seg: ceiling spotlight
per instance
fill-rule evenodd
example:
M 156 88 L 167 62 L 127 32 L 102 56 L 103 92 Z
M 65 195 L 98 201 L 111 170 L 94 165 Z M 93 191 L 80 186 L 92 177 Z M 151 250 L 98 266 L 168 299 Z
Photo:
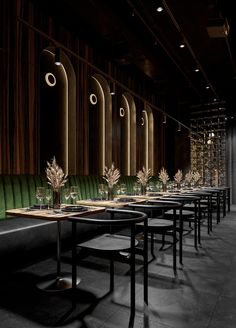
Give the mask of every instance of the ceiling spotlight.
M 112 82 L 112 87 L 111 85 L 110 93 L 111 95 L 115 95 L 116 89 L 116 87 L 115 82 Z
M 182 43 L 178 46 L 181 48 L 185 48 L 185 44 Z
M 210 89 L 210 88 L 207 84 L 206 89 Z
M 61 65 L 61 48 L 57 47 L 55 50 L 55 63 L 54 61 L 55 65 Z
M 166 114 L 164 114 L 163 117 L 163 122 L 161 123 L 166 124 Z
M 199 68 L 197 68 L 196 67 L 195 72 L 199 72 Z
M 158 11 L 156 12 L 160 12 L 159 13 L 163 11 L 163 7 L 162 6 L 158 6 L 156 10 Z

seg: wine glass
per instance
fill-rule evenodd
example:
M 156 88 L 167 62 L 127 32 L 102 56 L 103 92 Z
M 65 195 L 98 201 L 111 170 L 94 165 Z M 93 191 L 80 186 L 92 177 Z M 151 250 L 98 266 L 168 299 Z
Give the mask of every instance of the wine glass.
M 98 192 L 100 196 L 101 200 L 103 199 L 106 192 L 106 188 L 107 189 L 105 185 L 106 184 L 99 184 L 98 188 Z
M 68 202 L 71 197 L 71 192 L 70 188 L 65 188 L 64 191 L 64 197 L 66 201 L 67 204 Z
M 140 184 L 136 182 L 135 182 L 133 186 L 133 189 L 134 195 L 139 195 L 140 191 Z
M 120 186 L 120 193 L 121 195 L 125 195 L 127 191 L 126 184 L 125 183 L 121 183 Z
M 42 203 L 45 198 L 46 194 L 46 191 L 45 187 L 37 187 L 36 190 L 36 197 L 39 202 L 40 206 L 40 211 L 42 208 Z
M 70 196 L 72 200 L 72 203 L 75 204 L 75 201 L 78 196 L 79 193 L 78 188 L 77 186 L 71 186 L 70 189 Z
M 50 202 L 52 198 L 52 190 L 49 188 L 48 187 L 45 191 L 45 197 L 47 201 L 48 205 L 48 210 L 50 207 Z
M 147 187 L 147 191 L 150 192 L 155 192 L 155 188 L 156 190 L 154 182 L 149 182 L 148 186 Z

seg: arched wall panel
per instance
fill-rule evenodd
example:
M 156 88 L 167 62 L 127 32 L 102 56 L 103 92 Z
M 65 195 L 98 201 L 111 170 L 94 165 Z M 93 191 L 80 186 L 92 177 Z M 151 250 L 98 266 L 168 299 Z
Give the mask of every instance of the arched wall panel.
M 105 166 L 110 166 L 112 162 L 112 105 L 110 92 L 108 83 L 103 76 L 97 74 L 92 76 L 91 85 L 90 102 L 89 127 L 90 142 L 89 149 L 90 147 L 89 153 L 90 173 L 97 174 L 103 174 Z M 92 95 L 97 100 L 93 102 Z

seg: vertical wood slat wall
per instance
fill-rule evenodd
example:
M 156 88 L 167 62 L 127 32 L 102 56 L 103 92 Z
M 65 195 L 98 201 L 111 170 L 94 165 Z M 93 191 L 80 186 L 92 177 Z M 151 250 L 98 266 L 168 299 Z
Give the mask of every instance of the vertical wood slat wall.
M 0 173 L 15 174 L 33 174 L 40 173 L 40 139 L 39 120 L 40 100 L 39 83 L 40 55 L 45 47 L 54 46 L 51 41 L 38 34 L 17 20 L 20 17 L 47 35 L 56 40 L 75 53 L 85 58 L 87 62 L 106 70 L 106 74 L 110 74 L 114 78 L 129 88 L 135 93 L 140 95 L 148 101 L 153 101 L 155 105 L 158 100 L 158 96 L 152 89 L 147 78 L 135 75 L 131 75 L 121 70 L 105 58 L 100 56 L 90 47 L 54 22 L 51 18 L 47 18 L 26 0 L 13 0 L 10 5 L 9 0 L 2 0 L 0 10 L 1 29 L 3 36 L 0 54 L 1 63 L 0 86 L 0 105 L 1 109 L 0 114 Z M 77 97 L 76 106 L 77 115 L 76 120 L 76 146 L 77 150 L 76 157 L 76 174 L 89 174 L 89 142 L 88 111 L 89 79 L 95 73 L 89 65 L 68 54 L 74 68 L 77 82 L 76 87 L 76 93 Z M 165 138 L 164 129 L 160 122 L 161 114 L 155 112 L 154 116 L 156 128 L 154 138 L 154 171 L 157 172 L 165 163 Z M 137 120 L 141 115 L 143 105 L 142 101 L 136 100 Z M 113 149 L 113 156 L 119 164 L 120 158 L 119 147 Z M 137 146 L 137 167 L 141 168 L 141 149 Z M 169 130 L 169 137 L 174 140 L 172 132 Z M 137 144 L 140 144 L 140 136 L 137 136 Z M 116 134 L 112 138 L 115 140 Z

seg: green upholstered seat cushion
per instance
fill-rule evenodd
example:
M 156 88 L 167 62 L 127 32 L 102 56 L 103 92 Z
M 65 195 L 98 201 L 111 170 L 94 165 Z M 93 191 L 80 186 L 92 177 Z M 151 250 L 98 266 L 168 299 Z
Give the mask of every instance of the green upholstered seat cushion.
M 5 211 L 9 209 L 15 208 L 26 207 L 31 205 L 35 203 L 36 201 L 35 195 L 35 191 L 37 186 L 47 185 L 46 178 L 45 176 L 29 175 L 0 175 L 0 219 L 5 219 L 6 217 Z

